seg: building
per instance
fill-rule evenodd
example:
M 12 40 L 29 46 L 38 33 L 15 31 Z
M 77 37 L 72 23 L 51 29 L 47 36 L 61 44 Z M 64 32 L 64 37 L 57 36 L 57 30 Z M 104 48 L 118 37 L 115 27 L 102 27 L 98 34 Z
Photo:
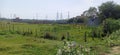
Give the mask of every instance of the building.
M 14 18 L 16 19 L 12 19 L 13 22 L 21 22 L 23 20 L 18 17 Z

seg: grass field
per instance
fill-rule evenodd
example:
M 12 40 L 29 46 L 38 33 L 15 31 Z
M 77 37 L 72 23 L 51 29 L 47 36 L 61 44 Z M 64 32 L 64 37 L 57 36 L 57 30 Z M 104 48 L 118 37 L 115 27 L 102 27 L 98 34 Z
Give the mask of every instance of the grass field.
M 85 48 L 90 48 L 90 52 L 92 53 L 92 52 L 96 54 L 94 55 L 98 55 L 102 54 L 101 55 L 105 53 L 110 53 L 111 45 L 109 44 L 113 43 L 119 45 L 120 41 L 117 41 L 119 40 L 120 40 L 117 36 L 116 38 L 118 38 L 117 40 L 116 42 L 115 38 L 99 38 L 94 38 L 94 41 L 93 38 L 92 38 L 90 33 L 92 29 L 96 29 L 95 28 L 77 24 L 34 24 L 18 23 L 2 22 L 0 22 L 0 55 L 56 55 L 57 52 L 60 47 L 63 46 L 63 41 L 61 40 L 62 36 L 65 36 L 65 40 L 68 36 L 70 40 L 68 41 L 74 41 L 79 44 L 83 46 L 85 46 Z M 48 34 L 56 39 L 48 39 L 44 38 L 44 37 L 46 33 L 50 33 Z M 84 35 L 85 37 L 85 32 L 89 33 L 87 35 L 86 33 L 86 38 L 87 42 L 85 42 L 84 37 L 85 39 Z M 97 27 L 96 30 L 96 31 L 101 29 L 101 27 Z M 112 39 L 114 41 L 110 42 L 109 41 Z M 113 34 L 115 33 L 111 34 L 111 36 L 116 34 Z M 103 39 L 104 39 L 105 40 L 101 40 Z M 118 33 L 119 35 L 119 32 Z

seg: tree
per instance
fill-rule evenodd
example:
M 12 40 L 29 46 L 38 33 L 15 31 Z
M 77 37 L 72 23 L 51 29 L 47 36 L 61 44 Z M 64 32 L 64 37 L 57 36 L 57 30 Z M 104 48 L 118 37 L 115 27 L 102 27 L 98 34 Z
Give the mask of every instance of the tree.
M 77 17 L 74 17 L 68 20 L 67 22 L 70 23 L 75 23 L 73 24 L 78 23 L 84 23 L 84 17 L 80 16 L 75 16 Z
M 120 5 L 117 4 L 112 1 L 109 1 L 102 4 L 102 5 L 98 7 L 99 9 L 99 15 L 102 19 L 103 20 L 107 18 L 113 18 L 117 19 L 120 18 Z
M 93 18 L 97 16 L 98 15 L 97 8 L 93 7 L 90 7 L 88 10 L 84 11 L 82 15 L 81 16 L 77 16 L 72 18 L 67 21 L 69 23 L 87 23 L 85 22 L 89 19 L 87 18 Z
M 98 11 L 97 13 L 97 8 L 93 7 L 90 7 L 89 9 L 83 12 L 83 15 L 89 17 L 94 17 L 92 16 L 97 15 Z

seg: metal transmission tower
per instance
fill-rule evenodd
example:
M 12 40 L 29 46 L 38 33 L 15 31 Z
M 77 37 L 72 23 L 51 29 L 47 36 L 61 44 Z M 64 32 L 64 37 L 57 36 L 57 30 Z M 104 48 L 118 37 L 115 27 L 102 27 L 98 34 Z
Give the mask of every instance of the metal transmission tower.
M 60 18 L 62 21 L 63 17 L 62 12 L 61 11 Z
M 16 14 L 14 14 L 13 16 L 14 20 L 16 18 Z
M 56 16 L 56 20 L 60 19 L 59 18 L 59 13 L 57 12 Z
M 11 19 L 15 18 L 12 13 L 11 15 L 10 13 L 10 19 Z M 16 15 L 15 14 L 15 16 L 16 16 Z
M 45 16 L 46 19 L 44 20 L 48 20 L 48 15 Z
M 36 12 L 36 21 L 38 18 L 38 14 Z
M 68 10 L 68 20 L 70 17 L 69 11 Z
M 1 17 L 1 11 L 0 13 L 0 19 Z

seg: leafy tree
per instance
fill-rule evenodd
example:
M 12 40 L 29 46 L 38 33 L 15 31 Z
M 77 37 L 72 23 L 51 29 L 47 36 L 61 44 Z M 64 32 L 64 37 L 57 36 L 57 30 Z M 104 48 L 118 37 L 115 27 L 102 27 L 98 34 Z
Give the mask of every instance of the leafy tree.
M 97 8 L 93 7 L 90 7 L 88 10 L 84 11 L 82 15 L 81 16 L 77 16 L 72 18 L 67 21 L 69 23 L 87 23 L 85 22 L 89 19 L 86 18 L 92 18 L 98 15 L 98 13 Z
M 117 4 L 112 1 L 109 1 L 102 4 L 102 5 L 98 7 L 99 9 L 99 14 L 101 15 L 99 15 L 102 19 L 103 20 L 107 18 L 113 18 L 117 19 L 120 18 L 120 5 Z
M 84 23 L 84 18 L 79 16 L 75 17 L 74 17 L 68 20 L 67 22 L 70 23 Z
M 83 12 L 83 16 L 90 17 L 94 17 L 92 16 L 97 15 L 98 11 L 97 13 L 97 8 L 93 7 L 90 7 L 89 9 Z

